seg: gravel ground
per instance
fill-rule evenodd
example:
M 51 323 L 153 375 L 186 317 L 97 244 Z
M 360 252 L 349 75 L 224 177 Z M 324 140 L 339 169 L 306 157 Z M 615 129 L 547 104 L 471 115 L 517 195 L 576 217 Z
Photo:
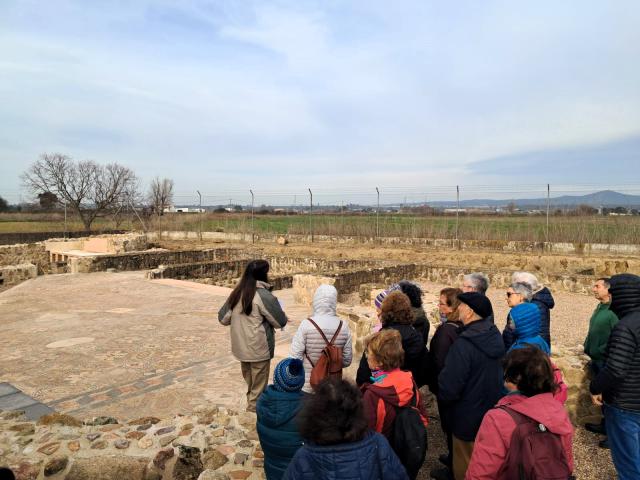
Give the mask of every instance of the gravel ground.
M 570 347 L 582 344 L 587 333 L 589 318 L 598 301 L 590 296 L 563 292 L 552 292 L 557 303 L 552 312 L 551 329 L 553 342 L 559 345 Z M 610 452 L 598 447 L 599 436 L 586 431 L 581 426 L 575 429 L 573 446 L 574 450 L 575 475 L 578 480 L 612 480 L 617 478 L 611 459 Z M 427 458 L 418 478 L 429 479 L 429 473 L 432 468 L 439 467 L 438 456 L 446 451 L 446 445 L 437 416 L 437 409 L 434 402 L 427 399 L 428 411 L 430 418 L 430 423 L 428 428 L 429 446 Z M 496 324 L 501 331 L 505 324 L 508 311 L 504 290 L 489 289 L 488 295 L 492 302 L 496 318 Z M 426 293 L 424 298 L 428 302 L 434 301 L 439 291 L 446 286 L 423 281 L 422 286 Z M 424 387 L 424 397 L 430 396 L 428 389 Z

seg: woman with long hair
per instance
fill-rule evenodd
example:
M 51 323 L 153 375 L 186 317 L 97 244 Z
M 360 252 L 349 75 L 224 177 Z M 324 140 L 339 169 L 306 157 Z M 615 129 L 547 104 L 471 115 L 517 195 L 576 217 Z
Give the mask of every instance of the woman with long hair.
M 218 313 L 220 324 L 231 327 L 231 352 L 241 363 L 242 374 L 247 384 L 247 411 L 255 411 L 257 399 L 266 387 L 269 378 L 270 362 L 274 355 L 275 343 L 275 328 L 282 328 L 287 324 L 287 318 L 277 299 L 271 292 L 272 288 L 268 281 L 269 263 L 265 260 L 252 260 L 246 267 L 240 281 Z

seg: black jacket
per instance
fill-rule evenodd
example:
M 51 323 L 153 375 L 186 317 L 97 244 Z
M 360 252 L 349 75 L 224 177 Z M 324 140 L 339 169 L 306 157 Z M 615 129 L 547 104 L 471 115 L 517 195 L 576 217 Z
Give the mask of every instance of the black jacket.
M 430 343 L 430 348 L 428 354 L 428 374 L 427 381 L 430 391 L 436 396 L 438 392 L 438 376 L 444 367 L 447 354 L 453 343 L 457 340 L 462 324 L 461 322 L 448 321 L 438 326 Z
M 422 336 L 425 346 L 428 342 L 429 333 L 430 329 L 430 325 L 423 307 L 412 307 L 412 311 L 414 318 L 413 326 L 418 333 Z
M 415 381 L 420 385 L 422 376 L 421 370 L 426 353 L 426 348 L 421 335 L 416 331 L 412 325 L 400 324 L 395 323 L 383 327 L 383 329 L 387 328 L 391 328 L 399 331 L 402 338 L 402 346 L 405 353 L 404 363 L 401 367 L 402 370 L 408 370 L 412 372 Z M 356 376 L 356 383 L 359 386 L 365 383 L 371 383 L 371 371 L 368 365 L 366 357 L 363 352 Z
M 499 330 L 487 319 L 482 319 L 462 327 L 458 338 L 450 348 L 445 361 L 445 365 L 438 378 L 438 399 L 446 408 L 449 425 L 454 436 L 464 441 L 474 441 L 483 417 L 487 411 L 493 407 L 501 396 L 503 387 L 503 372 L 501 360 L 505 353 L 504 345 Z
M 533 295 L 531 302 L 537 305 L 540 309 L 541 317 L 540 336 L 546 341 L 551 349 L 550 326 L 550 310 L 554 308 L 555 304 L 554 298 L 548 288 L 545 287 Z M 504 344 L 507 351 L 515 341 L 514 333 L 513 329 L 508 328 L 508 315 L 507 318 L 507 324 L 502 334 Z
M 615 407 L 633 411 L 640 412 L 640 277 L 632 274 L 621 274 L 611 277 L 609 292 L 612 296 L 610 308 L 620 319 L 614 328 L 609 338 L 605 355 L 605 363 L 603 368 L 590 384 L 591 394 L 602 394 L 605 402 Z

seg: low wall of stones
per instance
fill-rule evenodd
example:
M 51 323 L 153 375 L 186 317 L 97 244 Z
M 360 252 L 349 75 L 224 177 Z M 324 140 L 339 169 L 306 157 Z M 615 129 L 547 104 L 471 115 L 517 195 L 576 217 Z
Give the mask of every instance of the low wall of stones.
M 53 238 L 63 238 L 65 233 L 61 231 L 50 231 L 48 232 L 35 232 L 13 233 L 0 233 L 0 245 L 6 245 L 41 242 Z M 123 230 L 106 230 L 102 231 L 75 231 L 66 233 L 67 238 L 77 238 L 95 235 L 110 235 L 130 233 L 130 232 Z
M 153 269 L 161 265 L 197 264 L 198 263 L 220 261 L 242 258 L 244 254 L 238 249 L 232 248 L 219 248 L 215 249 L 191 250 L 157 250 L 90 257 L 77 257 L 72 259 L 76 264 L 75 272 L 86 273 L 114 269 L 120 271 L 142 270 Z
M 220 480 L 240 479 L 255 480 L 264 478 L 263 467 L 264 455 L 259 444 L 255 426 L 255 414 L 237 412 L 220 407 L 205 407 L 190 415 L 164 419 L 146 417 L 125 422 L 109 417 L 101 417 L 82 422 L 66 415 L 54 414 L 40 419 L 37 423 L 26 421 L 20 412 L 5 412 L 0 414 L 0 466 L 9 466 L 20 480 L 52 479 L 61 480 Z
M 367 244 L 424 246 L 430 248 L 446 249 L 498 251 L 510 253 L 516 252 L 579 255 L 640 255 L 640 245 L 634 244 L 614 244 L 554 242 L 537 242 L 486 240 L 464 240 L 400 237 L 369 237 L 314 235 L 314 241 L 319 243 L 326 242 L 336 244 Z M 252 238 L 257 242 L 276 243 L 281 234 L 256 234 L 253 238 L 251 234 L 216 232 L 202 232 L 202 240 L 223 241 L 252 242 Z M 198 232 L 176 231 L 163 231 L 161 232 L 148 232 L 149 238 L 177 240 L 185 239 L 196 240 L 200 238 Z M 307 235 L 286 235 L 286 239 L 290 242 L 311 242 L 311 237 Z
M 33 243 L 29 244 L 0 245 L 0 266 L 7 266 L 24 264 L 29 263 L 36 266 L 38 274 L 50 273 L 50 267 L 49 256 L 43 243 Z
M 0 267 L 0 291 L 36 277 L 37 275 L 37 267 L 32 264 L 28 263 L 26 264 L 22 264 Z

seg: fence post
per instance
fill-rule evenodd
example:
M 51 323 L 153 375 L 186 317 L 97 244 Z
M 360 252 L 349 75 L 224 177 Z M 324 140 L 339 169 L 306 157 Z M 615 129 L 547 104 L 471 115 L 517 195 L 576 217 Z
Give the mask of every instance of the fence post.
M 457 184 L 456 189 L 456 218 L 456 222 L 455 237 L 456 243 L 459 239 L 459 212 L 460 208 L 459 199 L 459 187 Z
M 65 199 L 64 204 L 64 237 L 66 240 L 67 236 L 67 203 Z
M 549 241 L 549 223 L 550 203 L 550 184 L 547 184 L 547 198 L 546 219 L 546 234 L 545 236 L 547 244 Z
M 379 242 L 379 216 L 380 198 L 380 194 L 379 189 L 380 188 L 376 187 L 377 197 L 376 219 L 376 238 Z
M 251 197 L 251 224 L 252 240 L 252 244 L 255 243 L 254 221 L 254 194 L 252 190 L 253 189 L 250 189 Z
M 310 205 L 309 224 L 311 239 L 312 244 L 314 240 L 313 227 L 312 219 L 313 203 L 313 195 L 311 189 L 309 188 L 308 190 L 310 194 Z
M 199 197 L 199 241 L 202 242 L 202 198 L 201 193 L 197 189 L 197 193 Z

